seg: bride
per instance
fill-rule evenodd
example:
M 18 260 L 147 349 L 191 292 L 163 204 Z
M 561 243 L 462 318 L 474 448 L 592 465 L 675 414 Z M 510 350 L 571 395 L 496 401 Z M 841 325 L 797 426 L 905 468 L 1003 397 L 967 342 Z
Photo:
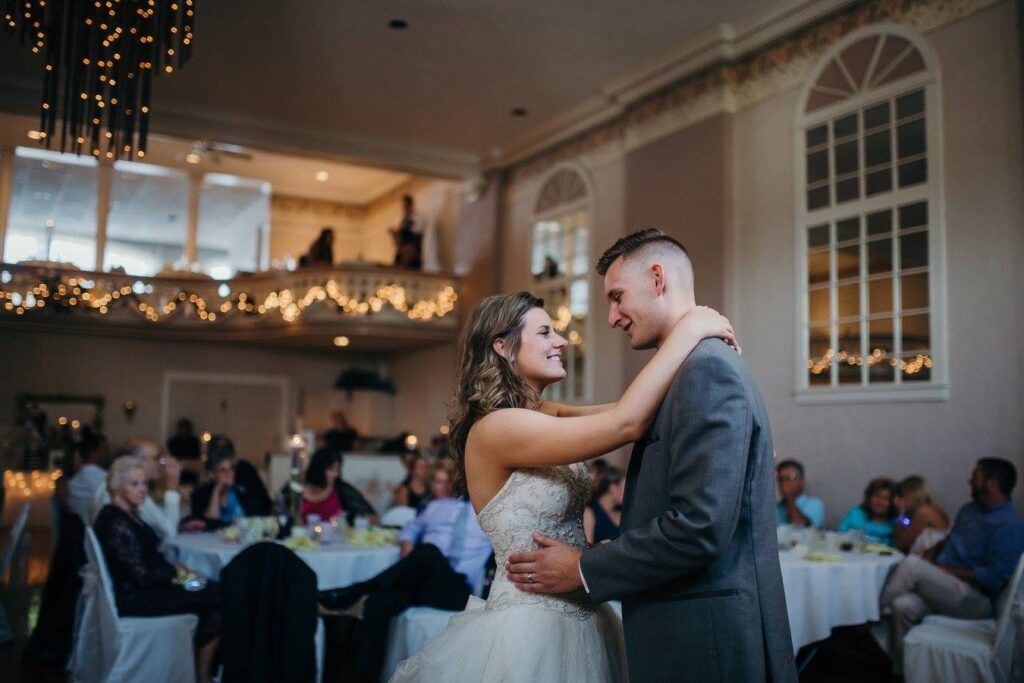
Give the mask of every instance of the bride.
M 686 314 L 617 403 L 595 406 L 567 406 L 541 400 L 544 388 L 566 377 L 561 355 L 568 342 L 556 332 L 541 300 L 525 292 L 486 298 L 475 309 L 464 333 L 450 438 L 455 459 L 482 529 L 491 541 L 499 568 L 486 603 L 472 597 L 466 611 L 451 618 L 446 631 L 399 667 L 391 681 L 626 681 L 625 653 L 621 622 L 607 604 L 593 605 L 582 590 L 556 596 L 522 592 L 502 572 L 511 553 L 534 548 L 533 531 L 584 548 L 582 511 L 590 492 L 585 462 L 643 437 L 682 362 L 704 337 L 721 337 L 736 345 L 730 321 L 709 308 L 699 307 Z

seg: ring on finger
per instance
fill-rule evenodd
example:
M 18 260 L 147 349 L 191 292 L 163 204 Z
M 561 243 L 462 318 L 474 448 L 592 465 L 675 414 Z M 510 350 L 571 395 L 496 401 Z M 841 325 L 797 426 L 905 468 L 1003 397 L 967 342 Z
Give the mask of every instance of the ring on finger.
M 535 582 L 534 576 L 534 572 L 530 572 L 527 577 L 527 582 L 531 584 Z

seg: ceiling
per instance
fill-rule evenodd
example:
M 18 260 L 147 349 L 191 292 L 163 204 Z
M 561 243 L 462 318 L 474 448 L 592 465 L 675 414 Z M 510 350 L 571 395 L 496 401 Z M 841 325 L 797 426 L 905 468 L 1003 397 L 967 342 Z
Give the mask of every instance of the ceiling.
M 370 2 L 247 0 L 198 1 L 195 54 L 182 71 L 155 80 L 153 130 L 284 151 L 302 149 L 349 161 L 367 162 L 401 170 L 468 176 L 486 166 L 505 162 L 542 141 L 609 112 L 659 85 L 658 75 L 725 55 L 753 31 L 798 15 L 804 20 L 844 4 L 843 0 L 648 0 L 638 3 L 615 0 L 519 0 L 377 0 Z M 42 62 L 6 35 L 0 42 L 0 108 L 30 114 L 38 103 Z M 388 28 L 392 18 L 409 22 L 405 30 Z M 527 116 L 511 116 L 511 109 L 526 108 Z

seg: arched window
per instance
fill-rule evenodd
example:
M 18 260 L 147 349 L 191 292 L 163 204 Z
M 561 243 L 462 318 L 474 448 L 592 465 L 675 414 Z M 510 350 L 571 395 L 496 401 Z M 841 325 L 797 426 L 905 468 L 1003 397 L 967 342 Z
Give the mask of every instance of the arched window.
M 550 387 L 544 395 L 552 401 L 589 401 L 590 386 L 586 354 L 588 334 L 589 294 L 588 274 L 591 267 L 590 250 L 590 193 L 582 174 L 571 168 L 560 168 L 551 174 L 540 190 L 535 206 L 531 259 L 531 268 L 535 293 L 542 298 L 558 332 L 569 341 L 563 357 L 567 373 L 565 380 Z
M 797 390 L 801 396 L 860 397 L 944 397 L 946 356 L 937 317 L 941 314 L 941 234 L 938 93 L 934 63 L 918 40 L 900 27 L 882 27 L 854 33 L 828 53 L 809 80 L 798 119 L 798 225 L 801 325 Z

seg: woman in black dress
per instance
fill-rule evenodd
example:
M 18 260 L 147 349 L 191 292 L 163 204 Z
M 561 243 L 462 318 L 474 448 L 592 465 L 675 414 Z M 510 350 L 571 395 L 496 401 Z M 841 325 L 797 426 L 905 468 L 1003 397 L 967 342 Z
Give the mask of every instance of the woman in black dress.
M 420 455 L 415 455 L 413 460 L 409 467 L 409 473 L 405 479 L 395 490 L 394 505 L 411 507 L 418 510 L 422 509 L 431 498 L 430 483 L 432 476 L 432 469 L 426 459 Z
M 614 467 L 607 467 L 598 480 L 593 496 L 584 509 L 584 532 L 588 543 L 592 545 L 612 540 L 618 536 L 625 483 L 621 470 Z
M 141 617 L 191 613 L 199 615 L 199 623 L 196 634 L 198 680 L 202 683 L 210 681 L 211 667 L 220 631 L 220 593 L 218 584 L 210 582 L 201 590 L 189 591 L 173 582 L 177 568 L 168 562 L 158 550 L 159 538 L 154 530 L 141 521 L 137 511 L 147 494 L 145 473 L 141 463 L 135 457 L 123 457 L 114 462 L 106 481 L 112 502 L 103 507 L 94 523 L 94 529 L 105 556 L 114 589 L 118 612 L 123 616 Z

